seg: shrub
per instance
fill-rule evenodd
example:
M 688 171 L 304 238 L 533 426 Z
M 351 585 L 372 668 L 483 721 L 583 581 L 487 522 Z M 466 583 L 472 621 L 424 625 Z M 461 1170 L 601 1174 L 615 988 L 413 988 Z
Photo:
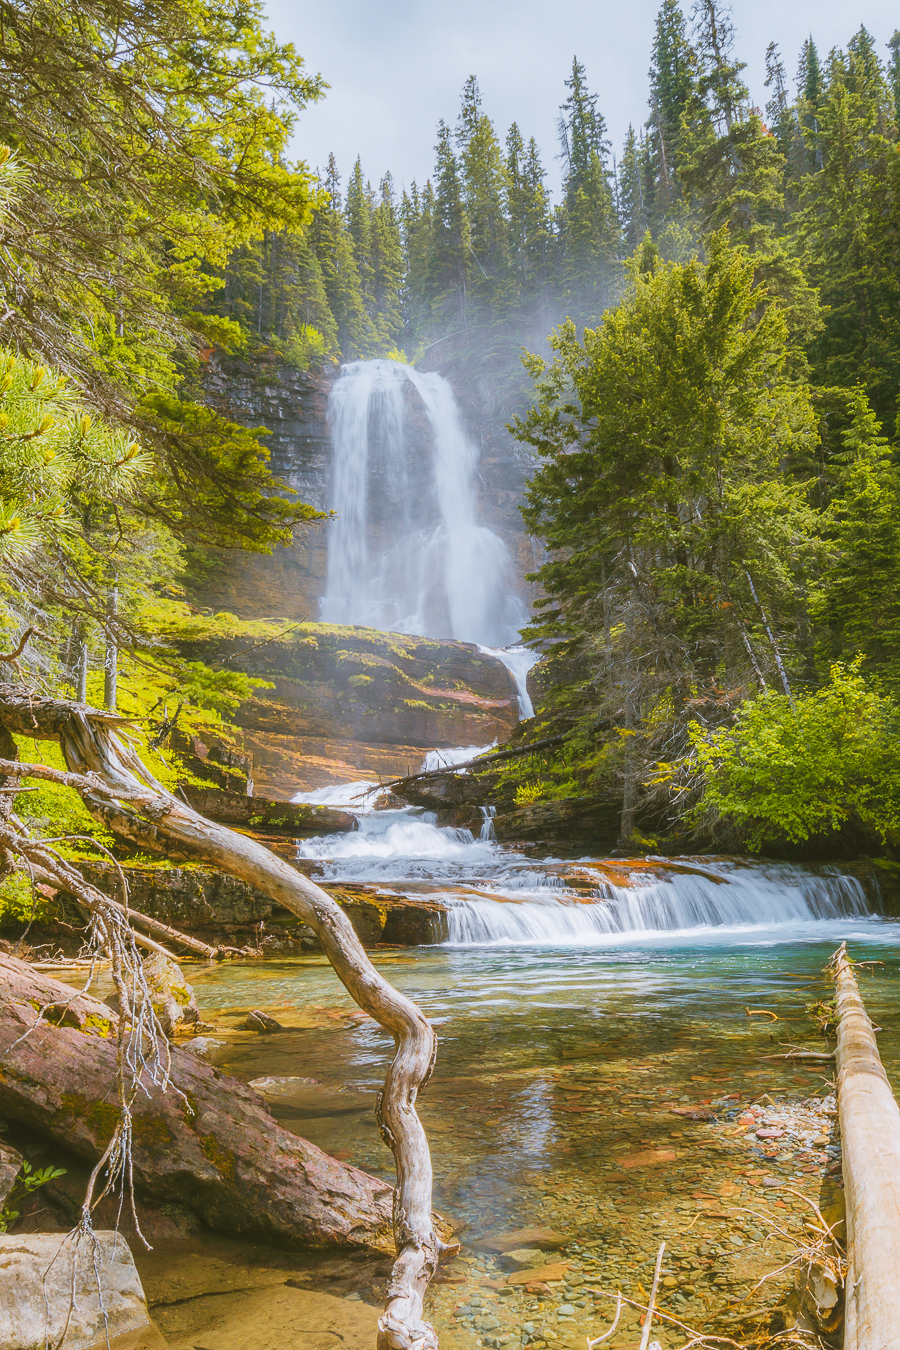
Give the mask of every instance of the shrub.
M 709 733 L 694 723 L 690 730 L 696 761 L 702 776 L 701 798 L 694 814 L 711 822 L 725 818 L 737 827 L 754 851 L 771 841 L 799 842 L 856 824 L 886 842 L 900 837 L 900 711 L 894 701 L 869 685 L 860 673 L 859 663 L 832 666 L 828 685 L 790 700 L 784 695 L 768 691 L 739 709 L 733 727 Z

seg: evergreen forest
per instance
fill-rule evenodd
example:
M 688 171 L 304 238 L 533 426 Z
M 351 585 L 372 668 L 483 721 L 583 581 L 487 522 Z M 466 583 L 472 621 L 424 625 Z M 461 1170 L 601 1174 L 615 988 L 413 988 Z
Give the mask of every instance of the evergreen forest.
M 900 369 L 900 33 L 880 52 L 864 26 L 829 53 L 810 38 L 796 56 L 768 46 L 765 107 L 753 104 L 728 8 L 720 0 L 662 1 L 649 60 L 646 119 L 613 148 L 585 52 L 561 78 L 557 146 L 538 146 L 525 127 L 495 128 L 474 75 L 436 130 L 434 174 L 424 183 L 371 182 L 360 162 L 314 173 L 289 153 L 304 108 L 326 92 L 295 50 L 267 31 L 260 3 L 183 0 L 157 7 L 93 0 L 73 12 L 56 0 L 0 5 L 0 163 L 3 455 L 0 471 L 0 554 L 8 667 L 146 719 L 146 753 L 165 744 L 172 714 L 196 728 L 226 721 L 253 686 L 247 676 L 185 657 L 185 640 L 242 627 L 230 616 L 200 618 L 186 596 L 217 550 L 268 552 L 320 515 L 271 472 L 265 436 L 216 411 L 204 393 L 204 371 L 213 350 L 304 370 L 381 355 L 424 364 L 471 388 L 535 459 L 524 519 L 543 554 L 529 639 L 545 653 L 537 733 L 566 737 L 553 762 L 513 785 L 523 801 L 610 788 L 623 792 L 623 840 L 698 837 L 752 848 L 841 835 L 879 847 L 897 831 L 900 472 L 896 457 Z M 545 163 L 560 156 L 563 191 L 552 200 Z

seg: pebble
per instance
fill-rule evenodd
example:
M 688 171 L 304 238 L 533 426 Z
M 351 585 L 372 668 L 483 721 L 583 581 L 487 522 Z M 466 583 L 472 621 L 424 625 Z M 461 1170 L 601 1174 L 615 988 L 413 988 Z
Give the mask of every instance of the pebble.
M 572 1316 L 575 1312 L 574 1306 L 570 1304 L 562 1304 L 558 1310 L 558 1314 L 564 1316 Z

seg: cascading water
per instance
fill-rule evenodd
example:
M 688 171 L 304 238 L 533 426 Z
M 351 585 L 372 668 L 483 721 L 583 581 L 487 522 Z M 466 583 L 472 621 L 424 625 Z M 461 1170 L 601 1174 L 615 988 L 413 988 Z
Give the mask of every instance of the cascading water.
M 822 927 L 873 921 L 863 887 L 855 877 L 836 871 L 815 873 L 791 864 L 748 864 L 726 860 L 679 860 L 609 866 L 600 861 L 532 860 L 495 842 L 491 808 L 483 808 L 483 822 L 478 839 L 467 829 L 437 826 L 434 816 L 408 811 L 378 811 L 360 818 L 355 832 L 298 842 L 298 856 L 317 862 L 323 881 L 367 884 L 394 894 L 427 895 L 447 908 L 450 943 L 462 946 L 493 944 L 598 946 L 626 938 L 725 941 L 743 933 L 750 940 L 783 940 L 821 935 Z
M 515 642 L 528 613 L 516 592 L 509 552 L 500 537 L 477 521 L 474 484 L 479 453 L 465 432 L 450 384 L 435 373 L 422 374 L 398 361 L 375 360 L 345 365 L 332 391 L 329 408 L 333 445 L 332 503 L 337 514 L 329 538 L 327 587 L 320 611 L 323 621 L 468 641 L 495 648 Z M 421 425 L 426 422 L 432 450 L 423 464 Z

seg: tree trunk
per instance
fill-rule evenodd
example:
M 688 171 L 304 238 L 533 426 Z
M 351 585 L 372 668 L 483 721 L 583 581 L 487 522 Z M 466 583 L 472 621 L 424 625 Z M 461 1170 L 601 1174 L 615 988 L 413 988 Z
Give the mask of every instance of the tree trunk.
M 432 1028 L 416 1005 L 392 987 L 373 967 L 345 914 L 329 895 L 258 842 L 205 819 L 159 785 L 117 731 L 125 721 L 111 714 L 36 695 L 20 686 L 0 685 L 0 724 L 33 738 L 58 739 L 70 769 L 95 774 L 107 785 L 103 796 L 82 788 L 82 796 L 94 815 L 139 846 L 165 852 L 170 842 L 260 889 L 312 927 L 338 976 L 357 1003 L 394 1037 L 397 1048 L 377 1107 L 381 1133 L 395 1156 L 398 1184 L 394 1199 L 394 1229 L 397 1253 L 379 1333 L 379 1350 L 436 1350 L 437 1338 L 423 1315 L 424 1296 L 444 1246 L 434 1228 L 432 1212 L 432 1169 L 427 1140 L 415 1109 L 417 1091 L 430 1078 L 437 1046 Z M 110 799 L 110 795 L 127 799 L 127 806 Z
M 865 1010 L 843 943 L 833 959 L 838 1022 L 836 1058 L 839 1115 L 840 1119 L 849 1252 L 845 1296 L 844 1350 L 895 1350 L 900 1334 L 900 1111 L 881 1062 L 871 1022 Z
M 391 1250 L 391 1187 L 333 1158 L 277 1124 L 256 1092 L 210 1066 L 188 1049 L 174 1047 L 170 1088 L 162 1093 L 145 1070 L 133 1107 L 133 1165 L 136 1188 L 153 1203 L 179 1202 L 195 1210 L 208 1226 L 223 1232 L 244 1234 L 268 1242 L 317 1245 L 346 1244 Z M 117 1118 L 115 1014 L 107 1005 L 44 975 L 20 960 L 0 953 L 0 1114 L 57 1141 L 92 1164 L 103 1154 Z

